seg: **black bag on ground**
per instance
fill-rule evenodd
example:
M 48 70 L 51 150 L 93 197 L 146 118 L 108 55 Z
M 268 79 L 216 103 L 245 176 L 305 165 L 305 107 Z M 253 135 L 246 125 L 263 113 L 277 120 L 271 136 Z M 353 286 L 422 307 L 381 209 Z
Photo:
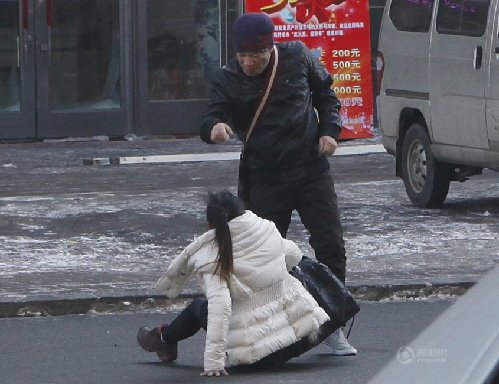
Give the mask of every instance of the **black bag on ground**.
M 321 327 L 321 341 L 323 340 L 333 332 L 343 326 L 359 312 L 360 308 L 352 295 L 344 285 L 330 270 L 327 266 L 304 256 L 298 265 L 291 270 L 290 274 L 300 281 L 304 287 L 308 290 L 320 306 L 329 315 L 330 320 Z
M 332 273 L 327 266 L 304 256 L 298 265 L 291 270 L 290 274 L 299 280 L 302 284 L 311 294 L 317 302 L 325 311 L 329 315 L 330 319 L 320 327 L 319 338 L 315 344 L 311 344 L 307 337 L 301 339 L 291 345 L 270 354 L 258 362 L 251 365 L 257 367 L 279 365 L 283 364 L 292 358 L 297 357 L 306 352 L 322 341 L 337 329 L 345 325 L 360 309 L 357 303 L 351 294 L 341 281 L 335 276 Z

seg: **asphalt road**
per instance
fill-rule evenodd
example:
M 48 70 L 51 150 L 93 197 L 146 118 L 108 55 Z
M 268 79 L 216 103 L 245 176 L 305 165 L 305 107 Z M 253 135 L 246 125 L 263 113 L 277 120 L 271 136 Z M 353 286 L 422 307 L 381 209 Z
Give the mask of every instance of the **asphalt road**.
M 251 369 L 230 369 L 227 377 L 209 379 L 199 376 L 203 366 L 204 331 L 199 332 L 192 338 L 179 344 L 179 359 L 175 364 L 167 365 L 156 360 L 155 354 L 142 351 L 135 341 L 136 330 L 143 325 L 155 326 L 164 321 L 170 321 L 175 313 L 161 314 L 122 314 L 0 319 L 0 375 L 2 384 L 96 384 L 199 383 L 207 380 L 242 384 L 307 383 L 364 384 L 371 378 L 425 327 L 452 303 L 441 300 L 434 302 L 372 303 L 361 303 L 361 310 L 356 317 L 350 340 L 360 353 L 357 357 L 337 357 L 328 355 L 325 347 L 319 346 L 279 368 L 264 371 Z

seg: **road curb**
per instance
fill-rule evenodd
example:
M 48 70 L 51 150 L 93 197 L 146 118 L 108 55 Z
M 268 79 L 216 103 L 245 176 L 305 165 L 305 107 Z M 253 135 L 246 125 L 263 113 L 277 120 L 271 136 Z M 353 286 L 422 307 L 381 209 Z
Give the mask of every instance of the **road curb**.
M 111 313 L 132 312 L 151 311 L 149 310 L 162 311 L 174 310 L 183 306 L 186 301 L 200 295 L 198 294 L 180 295 L 177 299 L 169 299 L 162 295 L 144 295 L 112 297 L 65 299 L 30 301 L 0 302 L 0 318 L 59 316 L 65 315 Z M 380 302 L 391 302 L 413 300 L 434 300 L 454 298 L 462 295 L 475 283 L 471 282 L 460 282 L 456 283 L 398 285 L 383 285 L 373 286 L 363 285 L 348 287 L 357 301 Z

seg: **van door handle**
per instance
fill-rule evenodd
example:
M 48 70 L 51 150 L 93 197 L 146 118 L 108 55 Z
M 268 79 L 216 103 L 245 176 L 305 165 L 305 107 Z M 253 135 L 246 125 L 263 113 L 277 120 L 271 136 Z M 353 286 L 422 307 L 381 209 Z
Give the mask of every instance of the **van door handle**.
M 481 68 L 482 62 L 482 58 L 483 50 L 482 46 L 476 46 L 474 53 L 474 57 L 473 59 L 474 65 L 474 69 L 478 70 L 479 69 Z

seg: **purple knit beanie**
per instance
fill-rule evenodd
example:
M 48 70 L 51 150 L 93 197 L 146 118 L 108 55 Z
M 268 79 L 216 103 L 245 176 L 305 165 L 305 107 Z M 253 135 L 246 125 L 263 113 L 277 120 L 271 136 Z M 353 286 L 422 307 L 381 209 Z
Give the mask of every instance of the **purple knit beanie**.
M 235 22 L 233 26 L 234 43 L 236 52 L 260 52 L 273 47 L 273 38 L 274 26 L 271 18 L 265 14 L 261 13 L 246 13 L 239 17 Z

